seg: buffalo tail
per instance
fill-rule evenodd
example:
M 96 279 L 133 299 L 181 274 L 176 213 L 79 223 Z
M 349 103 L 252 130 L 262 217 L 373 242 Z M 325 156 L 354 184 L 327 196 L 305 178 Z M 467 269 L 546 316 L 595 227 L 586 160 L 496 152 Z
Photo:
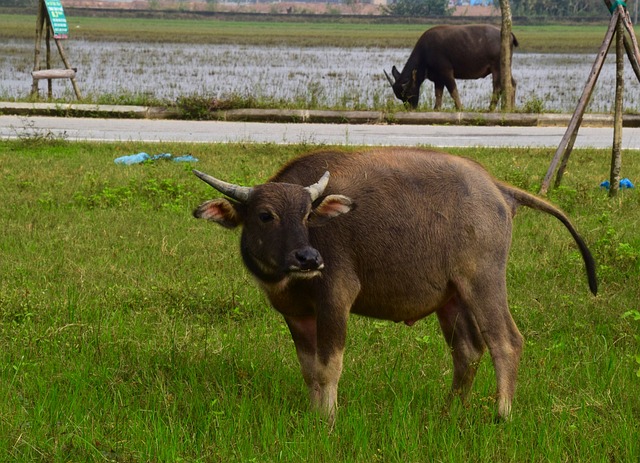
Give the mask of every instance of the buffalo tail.
M 527 192 L 505 184 L 498 183 L 498 186 L 508 203 L 512 205 L 514 214 L 517 206 L 522 205 L 545 212 L 557 218 L 569 231 L 577 244 L 585 264 L 590 291 L 595 295 L 597 294 L 598 285 L 596 271 L 595 261 L 591 253 L 586 244 L 566 215 L 556 207 L 549 203 Z

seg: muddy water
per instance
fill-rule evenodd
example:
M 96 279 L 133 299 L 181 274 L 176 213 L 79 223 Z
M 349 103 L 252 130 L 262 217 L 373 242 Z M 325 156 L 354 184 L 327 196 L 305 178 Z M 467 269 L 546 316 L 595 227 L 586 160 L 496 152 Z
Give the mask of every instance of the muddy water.
M 64 45 L 73 66 L 78 68 L 77 82 L 82 92 L 96 99 L 102 94 L 119 95 L 144 94 L 174 102 L 178 97 L 197 94 L 220 98 L 252 95 L 258 99 L 295 103 L 299 106 L 356 109 L 381 108 L 396 101 L 384 76 L 383 69 L 389 70 L 394 64 L 401 69 L 409 54 L 409 49 L 361 48 L 312 48 L 223 45 L 198 45 L 78 41 L 69 39 Z M 550 111 L 573 112 L 596 57 L 588 55 L 524 54 L 516 53 L 513 58 L 513 74 L 518 83 L 516 105 L 521 108 L 527 105 Z M 34 55 L 32 41 L 11 40 L 0 45 L 0 98 L 26 96 L 30 91 Z M 615 77 L 615 59 L 610 55 L 603 69 L 588 111 L 593 112 L 610 112 L 613 104 Z M 481 80 L 458 82 L 463 103 L 468 110 L 487 109 L 491 91 L 491 82 L 489 77 Z M 626 79 L 625 106 L 627 111 L 640 112 L 640 86 L 627 62 L 625 69 Z M 74 98 L 69 80 L 54 81 L 54 96 Z M 433 103 L 433 85 L 427 81 L 422 89 L 421 109 L 429 109 Z M 445 108 L 452 108 L 452 100 L 446 95 Z M 44 94 L 46 83 L 40 82 L 40 90 Z M 55 62 L 52 67 L 62 67 L 61 62 Z

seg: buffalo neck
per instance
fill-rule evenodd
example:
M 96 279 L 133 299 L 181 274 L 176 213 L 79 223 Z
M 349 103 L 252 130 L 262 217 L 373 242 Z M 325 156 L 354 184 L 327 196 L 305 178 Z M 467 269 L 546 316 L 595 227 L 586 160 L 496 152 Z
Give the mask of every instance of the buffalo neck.
M 416 85 L 420 86 L 426 78 L 426 63 L 424 63 L 419 53 L 414 50 L 409 57 L 403 69 L 400 74 L 400 82 L 408 82 L 412 80 L 412 74 L 415 70 L 416 74 Z

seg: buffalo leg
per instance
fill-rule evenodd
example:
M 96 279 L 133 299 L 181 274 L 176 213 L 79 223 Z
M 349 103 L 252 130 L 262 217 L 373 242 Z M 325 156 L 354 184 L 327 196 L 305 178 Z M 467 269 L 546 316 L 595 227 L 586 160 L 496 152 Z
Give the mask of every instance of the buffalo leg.
M 489 109 L 492 112 L 496 107 L 502 91 L 500 77 L 499 73 L 493 73 L 492 76 L 493 85 L 493 89 L 491 101 Z M 511 97 L 511 107 L 515 109 L 515 97 L 516 93 L 517 83 L 513 77 L 511 79 L 513 91 Z
M 303 377 L 308 388 L 310 400 L 313 408 L 319 411 L 328 421 L 331 426 L 334 422 L 337 405 L 337 397 L 338 383 L 341 375 L 344 345 L 346 334 L 346 319 L 343 323 L 332 320 L 329 324 L 324 320 L 313 317 L 285 317 L 293 338 Z
M 435 85 L 435 101 L 434 108 L 435 110 L 439 110 L 441 108 L 442 104 L 444 88 L 444 84 L 436 82 Z
M 454 101 L 456 109 L 460 111 L 463 109 L 461 101 L 455 80 L 452 76 L 445 80 L 445 85 L 447 89 Z
M 464 403 L 473 383 L 478 364 L 486 347 L 474 318 L 467 308 L 462 305 L 458 297 L 455 296 L 436 312 L 445 339 L 450 348 L 454 367 L 452 387 L 449 397 L 449 405 L 454 396 L 459 396 Z
M 318 409 L 320 405 L 320 387 L 317 379 L 316 368 L 317 336 L 315 315 L 307 317 L 284 317 L 288 326 L 294 342 L 304 381 L 308 388 L 310 401 L 313 408 Z
M 500 97 L 501 89 L 501 77 L 498 71 L 492 73 L 492 85 L 493 89 L 492 94 L 489 110 L 492 111 L 496 108 L 498 101 Z
M 494 276 L 502 274 L 496 269 L 492 269 L 478 269 L 477 280 L 467 285 L 463 285 L 460 294 L 463 304 L 471 309 L 479 329 L 491 355 L 495 370 L 497 383 L 498 415 L 504 419 L 508 419 L 510 414 L 512 401 L 515 393 L 516 381 L 519 363 L 523 345 L 523 339 L 510 314 L 507 301 L 506 282 L 504 278 L 500 279 Z
M 328 305 L 318 312 L 317 319 L 317 354 L 316 369 L 318 381 L 320 388 L 320 410 L 327 418 L 330 424 L 333 425 L 337 408 L 337 399 L 338 383 L 342 372 L 344 348 L 346 340 L 348 309 L 343 311 L 339 308 L 343 305 Z

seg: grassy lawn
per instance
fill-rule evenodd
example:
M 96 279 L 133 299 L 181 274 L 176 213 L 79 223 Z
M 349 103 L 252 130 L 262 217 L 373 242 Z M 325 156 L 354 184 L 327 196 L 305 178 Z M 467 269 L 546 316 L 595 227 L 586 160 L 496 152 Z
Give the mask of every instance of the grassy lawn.
M 289 44 L 299 46 L 379 47 L 412 47 L 423 32 L 435 24 L 390 24 L 327 22 L 320 20 L 316 22 L 268 21 L 228 21 L 216 19 L 172 19 L 76 17 L 67 15 L 71 39 L 102 40 L 119 40 L 135 42 L 174 42 L 200 44 L 223 43 L 272 45 L 279 44 Z M 570 53 L 595 53 L 601 44 L 607 28 L 606 24 L 573 25 L 560 24 L 550 25 L 514 25 L 513 30 L 520 43 L 519 52 Z M 0 14 L 0 38 L 35 38 L 35 15 L 14 15 Z M 603 7 L 603 19 L 608 14 Z M 636 25 L 636 35 L 640 30 Z
M 145 462 L 311 461 L 315 462 L 530 461 L 630 462 L 640 460 L 638 377 L 640 318 L 640 199 L 637 190 L 626 190 L 613 201 L 597 185 L 608 176 L 609 151 L 574 150 L 562 187 L 552 192 L 549 199 L 566 211 L 591 248 L 598 265 L 600 292 L 596 298 L 589 293 L 580 256 L 567 230 L 554 218 L 524 208 L 517 214 L 508 277 L 511 311 L 526 340 L 512 423 L 493 423 L 495 379 L 488 355 L 482 361 L 468 408 L 456 406 L 447 417 L 440 414 L 451 379 L 451 360 L 433 316 L 412 326 L 351 317 L 336 429 L 329 435 L 320 419 L 308 411 L 306 393 L 288 331 L 239 262 L 238 234 L 192 218 L 191 210 L 214 192 L 190 173 L 193 166 L 166 161 L 132 166 L 114 165 L 115 157 L 140 152 L 190 154 L 200 159 L 197 168 L 233 182 L 251 184 L 264 181 L 284 161 L 314 147 L 307 145 L 191 145 L 130 143 L 74 143 L 37 137 L 16 141 L 0 141 L 1 204 L 0 277 L 0 454 L 5 462 L 47 462 L 90 461 Z M 548 150 L 516 149 L 451 150 L 478 160 L 498 177 L 536 193 L 553 153 Z M 640 152 L 626 152 L 622 174 L 640 184 Z

